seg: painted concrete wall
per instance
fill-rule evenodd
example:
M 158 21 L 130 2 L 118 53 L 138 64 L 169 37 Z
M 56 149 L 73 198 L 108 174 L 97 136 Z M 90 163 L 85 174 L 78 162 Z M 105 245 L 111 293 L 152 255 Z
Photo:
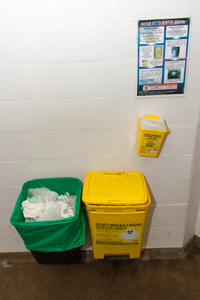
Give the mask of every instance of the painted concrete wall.
M 200 209 L 199 209 L 196 223 L 196 229 L 195 234 L 198 236 L 200 236 Z
M 47 1 L 43 0 L 26 1 L 2 0 L 0 6 L 0 118 L 1 122 L 0 133 L 1 148 L 0 165 L 0 252 L 26 250 L 20 237 L 10 224 L 9 219 L 22 185 L 25 181 L 42 177 L 71 176 L 78 177 L 83 181 L 87 172 L 92 170 L 113 171 L 135 171 L 144 173 L 151 193 L 152 203 L 148 213 L 144 237 L 143 247 L 181 247 L 185 241 L 195 233 L 197 211 L 188 211 L 194 197 L 197 208 L 199 172 L 194 170 L 199 154 L 195 143 L 199 144 L 198 129 L 200 88 L 199 80 L 200 48 L 198 16 L 200 7 L 199 1 L 178 0 L 165 2 L 156 0 L 149 1 L 145 0 L 138 1 L 124 0 Z M 191 43 L 186 97 L 136 99 L 136 32 L 138 19 L 151 19 L 187 17 L 192 15 Z M 166 119 L 170 132 L 159 158 L 155 159 L 137 156 L 134 145 L 136 133 L 136 118 L 145 114 L 160 115 Z M 89 236 L 85 248 L 91 247 Z M 192 219 L 192 232 L 187 224 Z
M 200 124 L 199 124 L 197 129 L 197 133 L 195 151 L 195 157 L 193 169 L 193 180 L 192 178 L 193 185 L 193 189 L 191 189 L 191 195 L 188 207 L 188 217 L 187 221 L 188 221 L 186 228 L 186 233 L 185 240 L 187 240 L 187 238 L 191 237 L 195 224 L 196 226 L 195 234 L 200 237 L 200 184 L 199 186 L 200 178 L 200 137 L 199 139 L 200 133 Z M 191 208 L 189 211 L 189 207 L 193 207 L 193 211 Z M 191 201 L 193 203 L 190 205 Z
M 200 199 L 200 168 L 200 147 L 199 149 L 200 143 L 199 135 L 200 133 L 200 127 L 198 124 L 196 135 L 195 149 L 194 152 L 195 153 L 194 158 L 192 169 L 191 184 L 189 198 L 187 206 L 186 223 L 185 232 L 184 243 L 185 243 L 194 235 L 194 231 L 199 237 L 200 230 L 199 224 L 199 214 L 198 214 Z

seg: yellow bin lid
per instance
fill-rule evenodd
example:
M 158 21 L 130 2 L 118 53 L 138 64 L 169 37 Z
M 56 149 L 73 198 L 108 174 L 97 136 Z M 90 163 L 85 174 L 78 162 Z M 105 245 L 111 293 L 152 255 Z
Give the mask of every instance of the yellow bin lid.
M 82 197 L 84 202 L 89 205 L 93 204 L 100 205 L 143 205 L 148 202 L 146 181 L 143 174 L 138 172 L 123 172 L 119 173 L 113 172 L 99 172 L 88 172 L 86 175 L 83 189 L 83 193 Z

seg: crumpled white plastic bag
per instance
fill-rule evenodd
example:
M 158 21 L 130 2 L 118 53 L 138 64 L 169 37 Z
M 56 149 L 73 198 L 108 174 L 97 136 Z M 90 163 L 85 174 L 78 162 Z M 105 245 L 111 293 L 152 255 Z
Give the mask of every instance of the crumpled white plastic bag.
M 43 188 L 28 189 L 28 196 L 26 200 L 22 202 L 22 211 L 26 222 L 44 221 L 53 220 L 60 220 L 66 218 L 73 217 L 75 214 L 75 206 L 76 196 L 68 193 L 59 196 L 57 193 L 46 188 L 42 187 Z
M 41 198 L 39 199 L 43 199 L 44 202 L 49 201 L 54 201 L 59 197 L 58 193 L 55 192 L 48 189 L 49 188 L 41 187 L 43 188 L 28 189 L 28 193 L 29 197 L 36 196 Z
M 29 200 L 25 200 L 24 202 L 23 200 L 22 206 L 23 210 L 23 214 L 25 218 L 31 218 L 35 219 L 39 217 L 42 213 L 43 215 L 44 207 L 44 203 L 39 203 L 35 204 L 30 202 Z
M 59 220 L 61 219 L 60 210 L 60 209 L 57 203 L 50 201 L 48 202 L 46 202 L 45 205 L 44 211 L 37 219 L 37 221 L 41 221 L 54 220 Z
M 73 217 L 75 214 L 75 205 L 76 197 L 75 195 L 71 195 L 71 197 L 69 193 L 64 194 L 66 195 L 60 195 L 57 202 L 60 207 L 61 211 L 60 212 L 62 220 L 64 218 L 66 218 Z

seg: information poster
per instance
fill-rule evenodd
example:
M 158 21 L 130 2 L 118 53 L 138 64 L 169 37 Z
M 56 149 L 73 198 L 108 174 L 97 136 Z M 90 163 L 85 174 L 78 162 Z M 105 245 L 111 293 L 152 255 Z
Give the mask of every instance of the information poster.
M 180 19 L 143 20 L 138 22 L 138 54 L 137 77 L 137 97 L 148 96 L 177 95 L 185 95 L 185 85 L 187 65 L 189 41 L 190 23 L 190 18 L 184 18 Z

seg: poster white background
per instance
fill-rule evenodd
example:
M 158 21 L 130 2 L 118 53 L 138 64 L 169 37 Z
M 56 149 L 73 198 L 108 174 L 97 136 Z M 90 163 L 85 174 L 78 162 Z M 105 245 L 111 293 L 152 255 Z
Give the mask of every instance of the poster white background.
M 177 25 L 175 26 L 166 26 L 166 38 L 172 38 L 187 37 L 188 33 L 188 25 Z
M 140 44 L 158 43 L 163 43 L 164 41 L 164 26 L 161 26 L 157 27 L 148 27 L 140 28 Z

